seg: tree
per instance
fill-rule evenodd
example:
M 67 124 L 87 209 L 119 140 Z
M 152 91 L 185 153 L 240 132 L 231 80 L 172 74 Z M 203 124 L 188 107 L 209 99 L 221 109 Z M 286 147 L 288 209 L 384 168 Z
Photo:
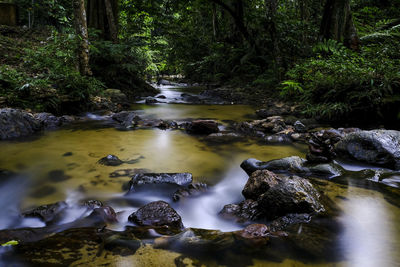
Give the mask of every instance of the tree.
M 353 20 L 352 14 L 350 8 L 350 0 L 327 0 L 324 9 L 324 11 L 320 29 L 320 39 L 332 39 L 344 43 L 344 45 L 351 49 L 355 50 L 359 50 L 360 43 L 355 26 Z
M 97 29 L 101 31 L 101 37 L 106 40 L 110 40 L 117 43 L 118 27 L 118 20 L 117 22 L 118 14 L 118 0 L 88 0 L 87 5 L 88 23 L 88 27 Z
M 85 6 L 84 0 L 73 0 L 74 17 L 74 21 L 76 33 L 79 39 L 78 42 L 77 54 L 78 62 L 78 68 L 81 75 L 91 75 L 91 71 L 89 65 L 89 46 L 88 35 L 86 15 Z

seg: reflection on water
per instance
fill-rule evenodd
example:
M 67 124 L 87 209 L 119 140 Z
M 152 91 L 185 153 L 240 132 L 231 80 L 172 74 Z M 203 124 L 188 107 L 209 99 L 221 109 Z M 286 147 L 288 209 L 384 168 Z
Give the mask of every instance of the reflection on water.
M 347 193 L 348 201 L 343 202 L 343 214 L 340 219 L 343 224 L 344 230 L 343 236 L 340 238 L 343 251 L 347 261 L 346 266 L 356 267 L 361 266 L 395 266 L 399 263 L 400 257 L 399 253 L 400 249 L 398 237 L 399 237 L 399 211 L 383 199 L 378 192 L 366 192 L 359 194 L 365 190 L 354 190 L 350 189 Z M 397 218 L 393 217 L 397 214 Z

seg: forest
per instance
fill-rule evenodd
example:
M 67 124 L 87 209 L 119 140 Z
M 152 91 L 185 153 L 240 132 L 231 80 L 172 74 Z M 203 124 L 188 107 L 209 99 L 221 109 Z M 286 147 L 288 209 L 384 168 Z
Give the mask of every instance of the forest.
M 400 0 L 20 0 L 0 0 L 0 266 L 120 266 L 397 266 L 400 258 Z

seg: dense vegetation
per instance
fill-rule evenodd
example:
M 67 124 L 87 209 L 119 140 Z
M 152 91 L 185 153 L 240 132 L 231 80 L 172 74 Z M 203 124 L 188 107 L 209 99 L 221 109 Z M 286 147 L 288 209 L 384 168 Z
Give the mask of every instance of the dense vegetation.
M 400 115 L 400 72 L 398 67 L 400 58 L 400 0 L 377 1 L 373 0 L 335 1 L 294 0 L 249 1 L 235 0 L 173 0 L 133 1 L 127 0 L 111 1 L 116 19 L 118 35 L 114 37 L 112 24 L 93 22 L 107 9 L 91 0 L 87 1 L 87 6 L 90 46 L 90 65 L 93 75 L 88 76 L 78 72 L 75 52 L 79 43 L 74 26 L 74 12 L 71 1 L 40 1 L 16 0 L 19 10 L 19 24 L 30 27 L 15 34 L 21 41 L 14 47 L 15 40 L 4 32 L 0 36 L 1 48 L 0 93 L 7 98 L 8 104 L 43 110 L 56 110 L 61 108 L 57 103 L 63 95 L 70 99 L 83 102 L 91 95 L 101 94 L 101 88 L 116 87 L 124 90 L 133 97 L 142 95 L 148 89 L 142 81 L 163 74 L 182 74 L 186 81 L 217 85 L 228 85 L 259 101 L 271 96 L 300 103 L 305 115 L 328 119 L 369 117 L 395 121 Z M 38 93 L 43 97 L 41 101 L 36 101 L 34 106 L 23 96 Z M 329 7 L 338 9 L 338 17 L 329 16 Z M 44 97 L 51 90 L 58 92 Z

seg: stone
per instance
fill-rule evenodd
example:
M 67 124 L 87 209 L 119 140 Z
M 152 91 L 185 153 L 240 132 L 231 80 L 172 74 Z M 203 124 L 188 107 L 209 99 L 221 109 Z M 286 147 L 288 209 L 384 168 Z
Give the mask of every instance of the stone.
M 98 162 L 99 164 L 107 166 L 118 166 L 124 163 L 124 162 L 117 157 L 118 156 L 112 155 L 110 154 L 105 157 L 101 158 Z
M 2 108 L 4 109 L 0 109 L 0 140 L 3 140 L 15 138 L 32 135 L 36 132 L 40 131 L 42 128 L 41 123 L 34 118 L 31 114 L 23 110 L 7 108 Z
M 60 201 L 62 202 L 57 202 L 52 204 L 44 205 L 38 207 L 24 212 L 23 211 L 22 216 L 27 217 L 33 217 L 38 218 L 47 224 L 49 224 L 53 223 L 58 220 L 60 215 L 68 206 L 65 201 Z
M 173 195 L 173 201 L 178 201 L 184 198 L 190 197 L 191 196 L 195 196 L 205 192 L 209 189 L 208 188 L 207 184 L 201 183 L 192 183 L 187 186 L 188 187 L 178 189 Z
M 335 145 L 335 150 L 340 156 L 363 162 L 374 165 L 381 166 L 396 170 L 400 170 L 400 131 L 390 130 L 373 130 L 369 131 L 360 131 L 347 134 L 344 138 Z
M 225 205 L 221 211 L 219 213 L 220 216 L 225 219 L 229 220 L 233 220 L 238 223 L 245 223 L 258 219 L 260 216 L 260 212 L 258 209 L 258 202 L 250 199 L 246 199 L 238 204 L 231 204 Z
M 155 201 L 157 202 L 152 202 L 142 207 L 135 212 L 130 215 L 128 219 L 129 221 L 141 226 L 168 226 L 173 228 L 182 229 L 183 227 L 182 220 L 179 214 L 167 203 L 163 201 Z
M 179 186 L 185 186 L 190 184 L 193 180 L 192 174 L 188 173 L 139 173 L 134 175 L 131 179 L 129 183 L 129 191 L 134 191 L 136 187 L 139 187 L 143 185 L 156 184 L 169 184 Z
M 219 132 L 218 123 L 212 120 L 196 120 L 188 124 L 186 129 L 189 133 L 194 134 L 201 134 L 199 135 L 205 134 L 207 135 Z
M 271 188 L 279 183 L 280 179 L 276 174 L 270 171 L 266 170 L 258 170 L 254 172 L 253 172 L 249 178 L 242 192 L 243 196 L 247 199 L 257 200 L 259 197 L 261 195 Z

